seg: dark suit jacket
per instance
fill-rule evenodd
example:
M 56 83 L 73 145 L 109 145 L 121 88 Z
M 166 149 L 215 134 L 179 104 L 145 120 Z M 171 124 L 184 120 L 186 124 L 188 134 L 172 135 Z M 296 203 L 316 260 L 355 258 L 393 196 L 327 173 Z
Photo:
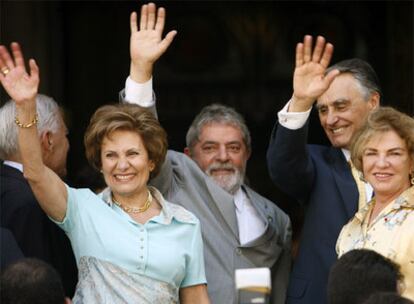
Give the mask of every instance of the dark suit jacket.
M 10 264 L 24 257 L 24 256 L 19 247 L 11 231 L 5 228 L 0 227 L 0 273 Z
M 316 145 L 307 145 L 307 123 L 303 128 L 296 130 L 290 130 L 280 125 L 273 130 L 267 154 L 268 165 L 271 177 L 275 184 L 282 190 L 306 206 L 306 214 L 300 242 L 299 252 L 294 264 L 290 279 L 287 298 L 287 303 L 297 303 L 322 304 L 327 303 L 327 293 L 326 288 L 329 271 L 331 266 L 337 258 L 335 247 L 337 238 L 341 229 L 356 212 L 358 204 L 358 192 L 356 184 L 353 179 L 351 171 L 341 150 L 336 148 Z
M 20 171 L 7 165 L 1 164 L 0 169 L 0 204 L 1 226 L 10 230 L 14 235 L 19 246 L 26 257 L 35 257 L 50 263 L 61 275 L 65 290 L 68 296 L 72 296 L 77 282 L 77 270 L 76 263 L 69 240 L 63 231 L 49 219 L 39 206 L 28 183 Z

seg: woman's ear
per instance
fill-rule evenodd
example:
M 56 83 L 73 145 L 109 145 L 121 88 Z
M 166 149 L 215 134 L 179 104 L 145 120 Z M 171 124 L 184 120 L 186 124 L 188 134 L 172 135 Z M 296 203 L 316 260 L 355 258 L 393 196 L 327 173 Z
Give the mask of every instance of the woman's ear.
M 155 168 L 155 164 L 151 159 L 149 167 L 150 172 L 152 172 Z

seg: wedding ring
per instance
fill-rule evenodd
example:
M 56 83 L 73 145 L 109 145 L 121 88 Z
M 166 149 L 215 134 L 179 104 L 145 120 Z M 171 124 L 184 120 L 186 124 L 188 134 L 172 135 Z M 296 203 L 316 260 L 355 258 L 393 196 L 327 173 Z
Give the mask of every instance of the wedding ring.
M 9 72 L 10 71 L 8 67 L 2 67 L 4 68 L 0 68 L 2 69 L 0 70 L 3 75 L 6 76 Z

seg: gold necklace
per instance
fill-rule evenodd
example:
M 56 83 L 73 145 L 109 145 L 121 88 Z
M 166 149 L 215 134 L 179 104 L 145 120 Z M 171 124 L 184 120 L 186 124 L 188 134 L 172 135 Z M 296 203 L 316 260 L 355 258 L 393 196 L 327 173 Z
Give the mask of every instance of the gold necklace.
M 118 202 L 114 199 L 113 195 L 112 194 L 112 199 L 114 203 L 128 213 L 140 213 L 144 212 L 149 209 L 150 206 L 153 198 L 150 191 L 148 189 L 148 196 L 144 206 L 140 207 L 133 207 L 125 206 Z

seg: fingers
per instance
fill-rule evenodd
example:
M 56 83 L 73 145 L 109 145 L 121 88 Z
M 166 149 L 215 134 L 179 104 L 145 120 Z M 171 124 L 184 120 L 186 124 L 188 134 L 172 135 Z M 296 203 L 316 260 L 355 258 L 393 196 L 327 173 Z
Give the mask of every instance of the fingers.
M 296 47 L 296 67 L 302 66 L 304 62 L 303 61 L 303 43 L 298 43 Z
M 160 7 L 162 8 L 159 8 L 157 14 L 157 18 L 155 26 L 155 30 L 161 33 L 162 33 L 164 28 L 165 22 L 166 13 L 164 8 Z
M 15 66 L 17 67 L 21 67 L 25 68 L 23 55 L 20 47 L 18 43 L 12 41 L 11 46 L 11 50 L 13 57 L 13 59 L 6 47 L 2 45 L 0 47 L 0 67 L 2 68 L 6 67 L 10 70 L 14 68 Z
M 11 48 L 15 63 L 16 66 L 19 67 L 23 67 L 24 70 L 25 68 L 23 54 L 20 47 L 18 43 L 14 42 L 11 44 Z
M 7 68 L 6 64 L 3 60 L 3 53 L 8 51 L 7 50 L 5 47 L 6 46 L 0 45 L 0 69 Z
M 332 58 L 334 47 L 331 43 L 327 43 L 326 45 L 321 59 L 320 62 L 321 65 L 326 68 L 329 66 L 331 58 Z
M 175 31 L 170 31 L 166 36 L 160 43 L 160 46 L 162 50 L 162 52 L 165 52 L 168 47 L 169 47 L 177 33 L 177 31 L 173 30 Z
M 140 25 L 139 30 L 156 30 L 162 32 L 164 28 L 165 22 L 165 9 L 161 7 L 157 10 L 156 6 L 153 2 L 145 5 L 144 4 L 141 8 Z M 131 34 L 136 28 L 136 15 L 131 15 Z
M 304 46 L 303 59 L 305 63 L 311 61 L 312 45 L 312 36 L 308 35 L 307 34 L 304 38 L 304 43 L 303 41 Z
M 130 16 L 130 26 L 131 34 L 132 34 L 138 31 L 137 27 L 137 14 L 136 12 L 132 12 Z
M 30 59 L 29 62 L 30 73 L 30 77 L 32 81 L 37 82 L 39 81 L 39 69 L 34 59 Z
M 331 71 L 323 78 L 323 80 L 327 88 L 329 87 L 332 82 L 340 73 L 340 71 L 336 69 L 335 69 Z
M 296 49 L 296 67 L 298 67 L 309 62 L 319 63 L 321 65 L 326 69 L 329 65 L 333 54 L 334 46 L 330 43 L 326 43 L 325 38 L 321 36 L 318 36 L 313 50 L 312 52 L 312 36 L 306 35 L 304 39 L 303 43 L 298 43 Z
M 156 7 L 154 3 L 149 3 L 148 6 L 148 14 L 147 29 L 151 30 L 154 29 L 156 16 Z
M 0 45 L 0 60 L 1 60 L 0 64 L 0 68 L 2 68 L 6 67 L 10 70 L 14 68 L 14 63 L 11 57 L 9 52 L 6 47 L 2 45 L 1 47 Z
M 316 42 L 312 56 L 312 61 L 317 63 L 320 61 L 322 53 L 324 49 L 325 43 L 325 38 L 321 36 L 318 36 Z
M 147 5 L 143 5 L 141 8 L 140 25 L 140 30 L 145 30 L 147 29 L 148 11 L 148 7 Z

